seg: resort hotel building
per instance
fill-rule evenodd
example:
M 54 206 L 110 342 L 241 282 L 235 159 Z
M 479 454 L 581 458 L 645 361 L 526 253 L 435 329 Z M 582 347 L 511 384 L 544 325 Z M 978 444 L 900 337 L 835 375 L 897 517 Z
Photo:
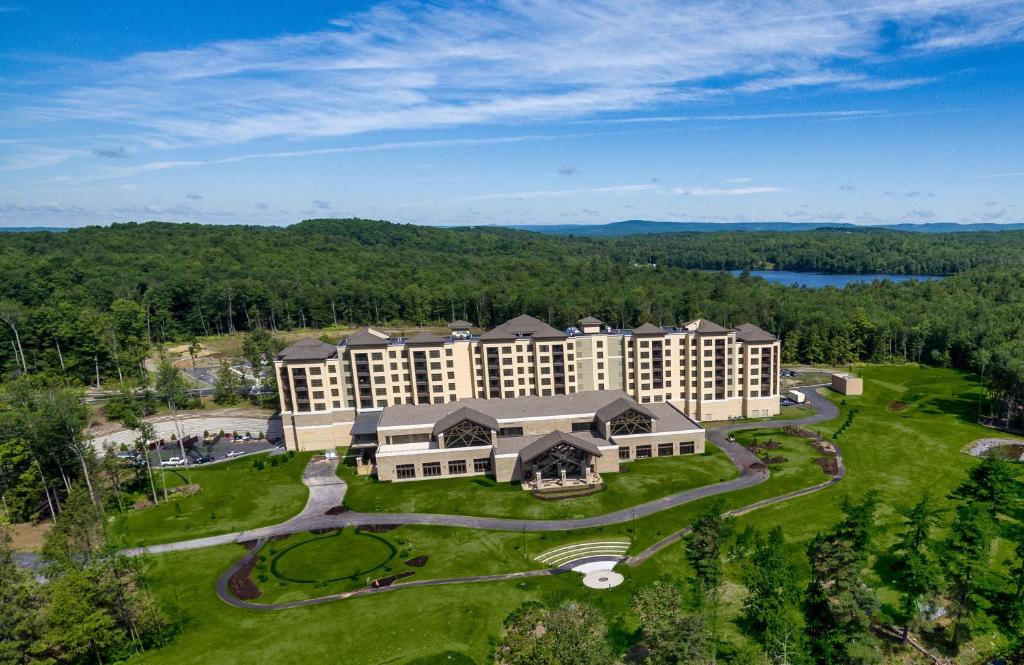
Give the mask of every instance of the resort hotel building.
M 356 454 L 360 472 L 375 473 L 383 481 L 399 481 L 460 475 L 492 475 L 499 481 L 521 481 L 525 486 L 598 482 L 601 473 L 616 472 L 621 460 L 704 452 L 704 431 L 699 422 L 777 415 L 779 411 L 779 340 L 751 323 L 730 329 L 700 318 L 677 328 L 645 324 L 633 329 L 612 329 L 591 316 L 564 332 L 525 314 L 477 335 L 466 321 L 452 321 L 447 337 L 425 332 L 397 340 L 372 328 L 363 328 L 336 345 L 306 338 L 279 352 L 275 365 L 286 446 L 294 450 L 320 450 L 347 447 Z

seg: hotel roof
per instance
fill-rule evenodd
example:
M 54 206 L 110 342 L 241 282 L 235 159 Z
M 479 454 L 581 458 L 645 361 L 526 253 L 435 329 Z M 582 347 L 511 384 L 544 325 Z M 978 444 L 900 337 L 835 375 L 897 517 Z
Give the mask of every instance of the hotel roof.
M 524 314 L 507 321 L 480 335 L 480 340 L 512 340 L 522 337 L 528 337 L 536 339 L 554 339 L 566 337 L 565 333 L 531 316 Z
M 452 330 L 467 330 L 473 327 L 471 323 L 461 319 L 458 319 L 448 324 L 448 328 Z
M 423 331 L 406 340 L 405 343 L 408 345 L 430 345 L 443 344 L 446 340 L 442 337 L 429 331 Z
M 632 330 L 634 335 L 662 335 L 666 332 L 660 327 L 648 322 L 643 324 Z
M 748 323 L 744 323 L 736 327 L 737 337 L 741 341 L 754 343 L 761 342 L 774 342 L 778 339 L 773 335 L 755 325 Z
M 277 354 L 277 359 L 291 361 L 318 360 L 324 360 L 329 358 L 336 357 L 338 349 L 335 345 L 328 344 L 317 339 L 311 338 L 304 338 L 285 348 Z
M 489 418 L 484 423 L 493 428 L 502 421 L 511 422 L 526 418 L 552 418 L 568 416 L 575 418 L 594 418 L 602 415 L 612 419 L 630 407 L 658 421 L 658 431 L 681 431 L 701 428 L 699 424 L 668 403 L 660 402 L 640 404 L 620 390 L 586 391 L 566 395 L 521 397 L 496 399 L 472 398 L 449 403 L 412 405 L 406 404 L 388 406 L 382 411 L 378 425 L 379 429 L 406 427 L 429 427 L 433 429 L 443 421 L 449 423 L 442 431 L 466 417 L 474 421 L 482 417 Z
M 389 336 L 384 333 L 369 327 L 365 327 L 360 330 L 350 335 L 344 342 L 346 346 L 354 348 L 359 347 L 388 346 L 389 341 Z
M 579 320 L 578 323 L 581 325 L 602 325 L 603 321 L 595 317 L 591 316 L 587 316 Z
M 684 324 L 682 327 L 698 334 L 719 334 L 732 332 L 730 330 L 718 324 L 706 319 L 695 319 Z

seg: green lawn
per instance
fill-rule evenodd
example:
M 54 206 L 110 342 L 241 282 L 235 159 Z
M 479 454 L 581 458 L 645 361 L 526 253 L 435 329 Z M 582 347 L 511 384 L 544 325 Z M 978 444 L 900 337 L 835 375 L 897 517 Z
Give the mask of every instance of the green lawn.
M 690 577 L 681 545 L 672 545 L 638 568 L 619 567 L 627 582 L 612 591 L 587 591 L 574 574 L 521 581 L 407 590 L 306 608 L 270 613 L 237 610 L 224 605 L 214 594 L 215 578 L 244 552 L 237 545 L 152 558 L 151 577 L 155 592 L 185 623 L 183 633 L 169 646 L 137 658 L 139 662 L 168 663 L 205 661 L 229 663 L 337 661 L 342 653 L 346 663 L 406 663 L 448 651 L 466 655 L 477 663 L 486 662 L 488 640 L 499 632 L 503 617 L 525 600 L 555 602 L 574 598 L 593 604 L 606 615 L 613 642 L 624 649 L 637 625 L 628 603 L 638 584 L 666 575 Z M 977 460 L 959 452 L 966 443 L 992 433 L 972 422 L 979 391 L 971 376 L 948 370 L 910 367 L 866 367 L 864 397 L 831 396 L 841 407 L 840 419 L 814 427 L 830 438 L 851 409 L 858 409 L 852 424 L 837 441 L 847 462 L 848 476 L 842 483 L 820 492 L 757 511 L 732 521 L 734 529 L 783 527 L 795 559 L 805 568 L 804 547 L 816 532 L 831 527 L 838 518 L 840 499 L 878 489 L 882 502 L 877 540 L 885 547 L 899 531 L 895 508 L 911 503 L 927 488 L 941 503 Z M 442 577 L 529 568 L 532 564 L 521 557 L 524 535 L 431 527 L 402 527 L 383 536 L 407 541 L 410 554 L 432 557 L 419 576 Z M 704 500 L 609 528 L 525 535 L 528 556 L 553 546 L 601 537 L 634 537 L 634 552 L 687 525 L 708 502 Z M 776 453 L 787 458 L 764 484 L 722 497 L 729 508 L 827 480 L 812 460 L 819 455 L 799 439 L 783 436 L 766 425 L 761 431 L 737 435 L 741 438 L 774 436 L 784 444 Z M 730 564 L 725 596 L 727 619 L 735 616 L 743 596 L 735 564 Z M 879 590 L 885 610 L 894 598 L 883 573 L 871 568 L 868 581 Z M 303 569 L 332 556 L 332 551 L 310 549 L 292 563 Z M 1002 561 L 1009 553 L 1006 541 L 1000 541 L 991 559 L 993 580 L 1005 573 Z M 912 405 L 903 411 L 891 412 L 886 406 L 896 398 Z M 724 629 L 731 640 L 742 640 L 739 629 L 728 620 Z M 283 598 L 304 592 L 297 586 L 272 591 Z M 977 643 L 984 644 L 992 635 L 980 635 Z M 1024 464 L 1019 476 L 1024 491 Z M 283 548 L 291 539 L 274 544 Z M 344 572 L 348 563 L 333 569 Z
M 273 603 L 320 596 L 363 588 L 372 580 L 404 572 L 414 573 L 407 581 L 456 577 L 469 574 L 482 575 L 519 571 L 542 567 L 528 554 L 523 556 L 523 545 L 527 542 L 522 533 L 472 530 L 460 528 L 404 525 L 382 533 L 371 533 L 352 527 L 320 534 L 308 533 L 294 534 L 284 540 L 269 542 L 262 551 L 253 577 L 264 594 L 254 602 Z M 428 557 L 425 566 L 411 566 L 404 563 L 422 556 Z
M 114 520 L 111 529 L 111 540 L 120 547 L 135 547 L 228 533 L 278 523 L 300 512 L 305 504 L 308 492 L 301 480 L 303 470 L 312 453 L 300 453 L 290 459 L 286 456 L 278 456 L 279 466 L 270 466 L 268 457 L 260 456 L 267 464 L 263 470 L 254 470 L 252 457 L 187 470 L 155 471 L 158 495 L 163 487 L 160 473 L 167 473 L 168 487 L 184 484 L 187 476 L 202 489 L 192 496 L 171 499 L 157 506 L 123 513 Z
M 532 519 L 577 518 L 601 514 L 633 506 L 685 490 L 734 478 L 738 471 L 725 454 L 709 443 L 706 454 L 646 459 L 624 464 L 628 472 L 601 474 L 607 489 L 593 495 L 561 500 L 540 500 L 523 490 L 519 483 L 498 483 L 491 478 L 481 476 L 400 483 L 379 482 L 374 477 L 356 476 L 352 466 L 340 465 L 339 472 L 349 485 L 345 500 L 347 506 L 360 512 L 421 512 Z

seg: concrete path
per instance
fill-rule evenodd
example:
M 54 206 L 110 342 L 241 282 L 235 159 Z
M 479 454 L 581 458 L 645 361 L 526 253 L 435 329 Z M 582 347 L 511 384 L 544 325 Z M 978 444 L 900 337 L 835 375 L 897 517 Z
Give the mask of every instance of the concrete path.
M 363 513 L 351 511 L 333 515 L 323 514 L 331 507 L 340 505 L 347 487 L 341 479 L 329 477 L 326 467 L 305 475 L 303 480 L 311 489 L 310 499 L 302 513 L 280 524 L 229 534 L 131 550 L 130 555 L 142 552 L 157 553 L 195 549 L 233 542 L 244 542 L 317 529 L 329 529 L 355 525 L 384 524 L 411 524 L 449 526 L 491 530 L 536 532 L 574 530 L 618 524 L 644 517 L 697 500 L 754 486 L 766 480 L 769 475 L 767 470 L 751 467 L 760 460 L 743 446 L 729 440 L 729 434 L 735 431 L 768 427 L 779 428 L 789 425 L 804 426 L 832 419 L 838 416 L 838 407 L 814 390 L 807 390 L 808 399 L 817 410 L 815 414 L 801 419 L 768 421 L 735 424 L 707 431 L 707 438 L 727 454 L 740 471 L 740 476 L 731 480 L 684 491 L 629 508 L 588 518 L 549 520 L 531 520 L 420 513 Z M 333 493 L 339 498 L 332 503 L 326 498 Z M 325 493 L 314 500 L 314 491 Z M 324 483 L 325 490 L 313 489 Z

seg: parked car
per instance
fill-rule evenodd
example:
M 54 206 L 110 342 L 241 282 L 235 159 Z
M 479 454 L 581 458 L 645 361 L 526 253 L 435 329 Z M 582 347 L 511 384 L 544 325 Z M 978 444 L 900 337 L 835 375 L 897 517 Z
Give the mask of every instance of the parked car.
M 190 458 L 191 463 L 199 465 L 208 463 L 213 462 L 215 458 L 209 455 L 200 455 Z
M 231 459 L 245 454 L 244 451 L 236 450 L 227 451 L 226 458 Z
M 175 467 L 185 465 L 188 463 L 185 459 L 175 456 L 161 462 L 161 466 L 171 467 Z

